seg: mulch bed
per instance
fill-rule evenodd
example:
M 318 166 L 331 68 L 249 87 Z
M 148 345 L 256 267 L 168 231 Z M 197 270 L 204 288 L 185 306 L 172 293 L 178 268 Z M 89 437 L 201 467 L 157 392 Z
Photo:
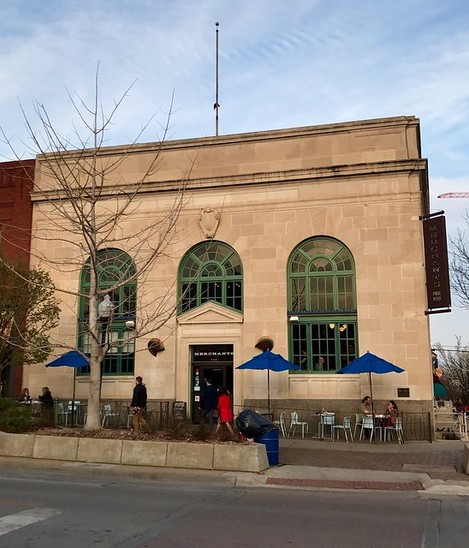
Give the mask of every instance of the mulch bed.
M 233 444 L 242 443 L 242 441 L 237 439 L 233 439 L 223 434 L 219 436 L 209 435 L 205 439 L 200 439 L 193 435 L 187 434 L 176 438 L 169 433 L 163 432 L 155 432 L 149 433 L 143 432 L 137 432 L 127 429 L 108 429 L 104 428 L 95 430 L 86 430 L 80 427 L 68 428 L 57 428 L 48 427 L 37 429 L 34 433 L 38 435 L 64 437 L 94 438 L 103 439 L 129 440 L 140 441 L 175 441 L 195 443 L 224 443 Z

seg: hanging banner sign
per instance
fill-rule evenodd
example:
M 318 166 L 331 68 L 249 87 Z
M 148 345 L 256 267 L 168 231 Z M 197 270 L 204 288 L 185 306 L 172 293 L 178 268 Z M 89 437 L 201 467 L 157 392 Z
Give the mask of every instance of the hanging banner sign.
M 445 219 L 444 215 L 434 216 L 430 216 L 423 219 L 423 230 L 425 257 L 425 264 L 427 288 L 427 297 L 428 307 L 427 314 L 442 312 L 450 312 L 451 302 L 447 245 L 447 239 Z

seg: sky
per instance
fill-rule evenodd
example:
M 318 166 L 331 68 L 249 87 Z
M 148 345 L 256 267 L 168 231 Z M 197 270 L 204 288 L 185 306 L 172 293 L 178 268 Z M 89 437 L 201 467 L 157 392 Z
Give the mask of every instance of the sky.
M 442 192 L 469 191 L 469 2 L 465 0 L 241 0 L 71 0 L 0 0 L 0 126 L 19 157 L 33 158 L 22 110 L 35 128 L 34 104 L 44 105 L 55 126 L 67 136 L 77 121 L 68 95 L 92 102 L 99 63 L 99 91 L 105 111 L 132 86 L 108 135 L 107 145 L 130 143 L 153 115 L 157 114 L 139 141 L 154 141 L 162 136 L 161 127 L 173 101 L 169 139 L 179 139 L 210 136 L 215 134 L 215 22 L 219 22 L 219 134 L 228 134 L 413 114 L 421 120 L 422 155 L 429 160 L 431 212 L 445 210 L 449 237 L 455 237 L 458 228 L 469 232 L 464 216 L 469 209 L 469 199 L 437 199 Z M 432 343 L 453 347 L 458 337 L 469 346 L 469 313 L 453 298 L 453 311 L 448 314 L 435 314 L 430 317 Z M 8 143 L 0 140 L 0 162 L 14 159 Z

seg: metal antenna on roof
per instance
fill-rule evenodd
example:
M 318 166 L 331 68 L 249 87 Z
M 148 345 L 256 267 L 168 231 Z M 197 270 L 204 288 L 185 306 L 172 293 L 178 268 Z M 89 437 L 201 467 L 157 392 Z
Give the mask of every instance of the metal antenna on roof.
M 214 108 L 215 110 L 215 135 L 218 136 L 219 132 L 218 126 L 219 122 L 219 108 L 220 106 L 218 102 L 219 90 L 219 59 L 218 55 L 219 45 L 219 31 L 218 27 L 220 22 L 215 22 L 216 30 L 216 88 Z

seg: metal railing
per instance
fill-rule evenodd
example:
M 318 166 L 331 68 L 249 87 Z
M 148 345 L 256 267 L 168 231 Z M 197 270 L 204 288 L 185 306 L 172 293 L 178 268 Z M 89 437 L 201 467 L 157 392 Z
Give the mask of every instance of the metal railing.
M 352 429 L 355 429 L 356 416 L 361 414 L 355 408 L 353 411 L 347 410 L 335 411 L 331 409 L 325 409 L 312 410 L 309 408 L 302 408 L 300 405 L 294 408 L 288 407 L 284 407 L 272 409 L 270 413 L 265 407 L 259 406 L 250 407 L 254 410 L 274 421 L 279 421 L 281 412 L 285 412 L 285 419 L 287 430 L 289 429 L 292 411 L 298 413 L 298 420 L 303 421 L 308 423 L 308 429 L 310 433 L 310 437 L 319 437 L 319 424 L 321 412 L 334 411 L 335 417 L 335 424 L 342 424 L 344 417 L 351 416 Z M 431 412 L 424 412 L 401 412 L 402 422 L 403 426 L 404 440 L 413 441 L 433 441 L 434 437 L 433 425 Z M 235 416 L 247 407 L 242 406 L 235 406 L 234 412 Z M 296 428 L 296 435 L 302 434 Z

